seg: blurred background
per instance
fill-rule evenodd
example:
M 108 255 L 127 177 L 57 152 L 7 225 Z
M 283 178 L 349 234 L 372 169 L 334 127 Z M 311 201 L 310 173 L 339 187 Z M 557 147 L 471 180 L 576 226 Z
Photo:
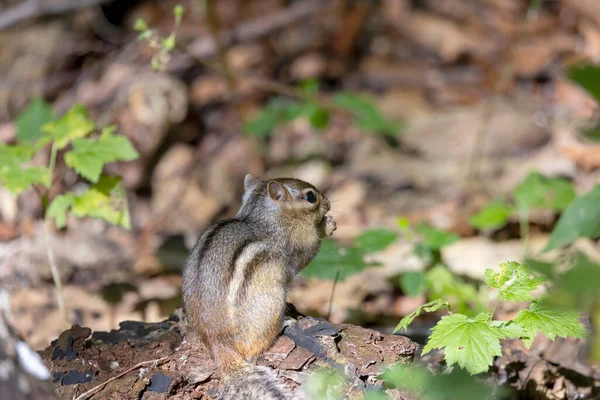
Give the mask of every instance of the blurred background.
M 15 145 L 79 104 L 97 132 L 111 125 L 132 144 L 139 156 L 105 157 L 105 174 L 121 177 L 126 192 L 117 206 L 128 221 L 103 214 L 105 203 L 48 214 L 48 203 L 66 193 L 82 194 L 94 181 L 64 155 L 68 149 L 40 144 L 27 165 L 47 165 L 54 158 L 51 182 L 42 189 L 31 187 L 0 186 L 0 279 L 2 292 L 9 295 L 11 324 L 36 349 L 43 349 L 66 327 L 57 304 L 51 259 L 60 277 L 68 321 L 99 330 L 116 329 L 121 320 L 161 321 L 180 306 L 181 266 L 198 236 L 213 222 L 234 215 L 240 204 L 246 172 L 263 177 L 291 176 L 312 182 L 331 199 L 338 230 L 297 283 L 289 298 L 299 312 L 391 332 L 400 319 L 427 301 L 426 282 L 445 280 L 448 275 L 422 275 L 441 264 L 457 278 L 448 279 L 460 301 L 477 309 L 475 290 L 459 286 L 482 281 L 485 269 L 541 251 L 561 213 L 576 194 L 584 194 L 600 181 L 600 130 L 597 126 L 600 73 L 589 65 L 600 62 L 600 3 L 596 0 L 322 0 L 183 0 L 179 2 L 152 0 L 4 0 L 0 5 L 0 141 Z M 575 245 L 593 261 L 600 262 L 599 243 L 585 239 Z M 519 308 L 513 305 L 498 308 L 500 319 L 514 317 Z M 430 326 L 426 317 L 411 333 L 418 336 Z M 524 216 L 521 204 L 538 196 Z

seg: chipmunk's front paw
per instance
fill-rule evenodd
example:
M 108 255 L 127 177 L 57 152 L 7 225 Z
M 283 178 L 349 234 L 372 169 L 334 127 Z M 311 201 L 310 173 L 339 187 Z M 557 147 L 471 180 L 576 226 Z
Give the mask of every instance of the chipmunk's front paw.
M 327 215 L 325 216 L 326 224 L 325 229 L 327 236 L 332 236 L 333 232 L 337 229 L 337 227 L 336 223 L 331 215 Z

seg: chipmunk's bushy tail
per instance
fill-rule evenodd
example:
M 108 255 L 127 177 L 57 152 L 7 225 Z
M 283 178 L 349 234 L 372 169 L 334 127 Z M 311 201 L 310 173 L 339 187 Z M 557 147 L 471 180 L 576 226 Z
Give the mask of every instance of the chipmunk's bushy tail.
M 238 369 L 224 377 L 223 386 L 223 390 L 220 399 L 223 400 L 289 400 L 292 398 L 286 392 L 284 388 L 278 381 L 273 371 L 266 367 L 257 367 L 248 365 L 247 368 Z
M 217 361 L 222 377 L 222 385 L 223 389 L 219 400 L 291 400 L 292 396 L 288 394 L 284 387 L 279 382 L 274 372 L 267 367 L 258 367 L 252 365 L 233 349 L 220 346 L 214 346 L 213 353 Z

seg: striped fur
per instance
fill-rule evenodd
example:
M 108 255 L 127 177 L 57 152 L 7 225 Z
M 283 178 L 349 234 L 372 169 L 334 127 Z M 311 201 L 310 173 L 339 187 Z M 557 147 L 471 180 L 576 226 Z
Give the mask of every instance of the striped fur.
M 288 398 L 272 372 L 268 369 L 253 367 L 251 362 L 272 345 L 281 330 L 288 288 L 297 272 L 306 266 L 318 251 L 321 239 L 331 226 L 326 215 L 330 204 L 311 184 L 291 179 L 278 179 L 267 182 L 251 177 L 246 179 L 242 207 L 235 217 L 212 226 L 201 236 L 184 265 L 183 278 L 183 298 L 189 325 L 211 351 L 223 377 L 223 400 L 282 400 Z M 304 190 L 313 190 L 320 198 L 319 204 L 314 204 L 300 198 Z M 270 190 L 277 191 L 278 197 L 274 198 Z

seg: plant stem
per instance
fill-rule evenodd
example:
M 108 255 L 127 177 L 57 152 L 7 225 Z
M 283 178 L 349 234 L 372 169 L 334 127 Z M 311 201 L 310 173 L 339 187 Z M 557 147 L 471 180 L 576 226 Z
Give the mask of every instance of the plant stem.
M 44 223 L 43 221 L 46 248 L 52 276 L 55 288 L 57 303 L 61 317 L 66 327 L 68 327 L 69 321 L 64 301 L 64 294 L 60 274 L 56 262 L 55 255 L 50 240 L 50 221 L 45 218 L 47 208 L 44 211 Z M 50 181 L 48 190 L 46 194 L 47 201 L 46 208 L 49 203 L 49 192 L 52 185 L 52 180 L 56 163 L 57 153 L 57 147 L 55 142 L 53 142 L 51 150 L 49 165 Z
M 50 242 L 50 223 L 48 220 L 44 220 L 43 227 L 44 225 L 44 231 L 47 254 L 50 267 L 55 288 L 57 303 L 61 317 L 65 324 L 69 325 L 68 324 L 69 321 L 64 301 L 64 297 L 60 275 L 56 262 L 55 255 L 52 246 Z
M 521 239 L 523 242 L 524 256 L 527 256 L 529 252 L 528 251 L 529 227 L 528 211 L 527 207 L 519 206 L 519 226 Z

